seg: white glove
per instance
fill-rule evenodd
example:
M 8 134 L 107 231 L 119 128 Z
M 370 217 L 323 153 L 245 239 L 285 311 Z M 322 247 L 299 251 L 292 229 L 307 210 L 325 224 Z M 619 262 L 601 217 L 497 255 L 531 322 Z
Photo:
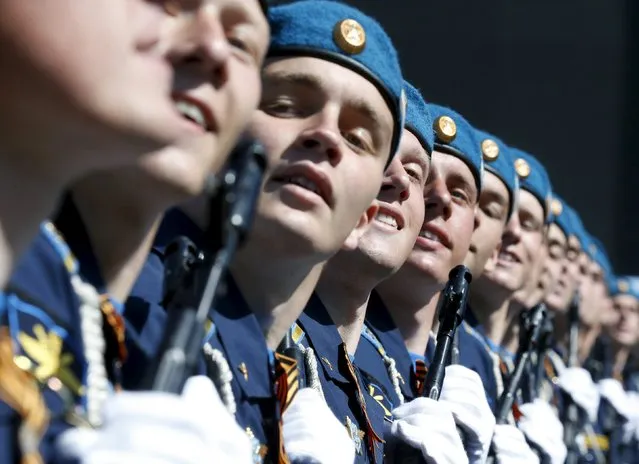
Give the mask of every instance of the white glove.
M 637 427 L 639 425 L 636 420 L 629 420 L 624 423 L 622 427 L 622 441 L 625 445 L 629 443 L 638 436 L 638 431 Z
M 469 462 L 467 455 L 457 431 L 452 413 L 448 405 L 428 398 L 420 397 L 393 410 L 392 414 L 395 419 L 391 426 L 390 435 L 395 440 L 404 443 L 421 452 L 427 463 L 446 464 L 465 464 Z
M 439 401 L 448 405 L 452 412 L 456 422 L 463 430 L 465 435 L 465 445 L 470 463 L 482 463 L 486 461 L 493 435 L 495 424 L 495 418 L 489 406 L 480 376 L 472 370 L 460 365 L 451 365 L 446 367 L 445 376 Z
M 317 392 L 311 388 L 305 388 L 298 391 L 291 403 L 282 416 L 283 426 L 283 441 L 286 452 L 292 461 L 303 460 L 321 464 L 352 464 L 355 459 L 355 447 L 347 432 L 345 425 L 341 424 Z
M 607 378 L 598 382 L 597 386 L 601 397 L 605 398 L 616 411 L 620 415 L 627 419 L 631 418 L 629 409 L 630 403 L 629 399 L 621 383 L 615 379 Z
M 250 440 L 222 403 L 212 383 L 206 376 L 188 378 L 182 396 L 156 392 L 125 392 L 114 395 L 105 404 L 103 426 L 99 429 L 72 429 L 62 434 L 56 443 L 58 451 L 65 457 L 79 460 L 83 464 L 200 464 L 204 462 L 236 462 L 246 464 L 253 462 Z
M 539 447 L 545 453 L 550 457 L 552 464 L 563 464 L 567 455 L 567 449 L 563 440 L 564 429 L 551 406 L 543 400 L 538 399 L 533 402 L 522 405 L 520 409 L 522 416 L 519 421 L 518 425 L 520 429 L 530 441 Z
M 560 388 L 568 393 L 576 404 L 585 411 L 591 423 L 594 423 L 597 419 L 597 415 L 600 399 L 599 392 L 588 371 L 582 368 L 572 367 L 565 370 L 558 378 L 558 384 Z
M 495 426 L 493 438 L 493 443 L 496 454 L 498 464 L 539 464 L 540 460 L 527 443 L 523 433 L 513 425 L 505 424 Z
M 623 431 L 623 441 L 626 443 L 633 439 L 639 440 L 639 393 L 632 391 L 626 392 L 627 400 L 626 410 L 628 414 L 628 421 L 624 424 Z

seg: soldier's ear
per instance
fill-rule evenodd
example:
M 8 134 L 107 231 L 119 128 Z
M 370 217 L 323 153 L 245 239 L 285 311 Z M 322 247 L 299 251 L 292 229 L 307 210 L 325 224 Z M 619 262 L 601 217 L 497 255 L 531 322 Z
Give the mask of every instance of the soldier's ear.
M 379 208 L 379 204 L 377 200 L 374 200 L 366 210 L 360 217 L 355 227 L 346 239 L 342 247 L 343 250 L 350 251 L 357 249 L 360 239 L 367 231 L 378 212 Z

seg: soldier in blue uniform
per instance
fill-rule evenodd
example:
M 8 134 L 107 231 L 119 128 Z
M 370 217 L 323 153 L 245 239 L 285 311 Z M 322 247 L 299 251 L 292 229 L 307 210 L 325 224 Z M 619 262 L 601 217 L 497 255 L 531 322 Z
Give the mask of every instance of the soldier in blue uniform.
M 527 285 L 536 288 L 543 263 L 538 255 L 542 253 L 545 237 L 546 225 L 549 214 L 550 183 L 547 174 L 539 162 L 530 155 L 511 147 L 515 170 L 519 178 L 518 207 L 505 226 L 496 259 L 471 286 L 470 312 L 468 314 L 468 321 L 484 338 L 487 344 L 491 348 L 494 365 L 493 369 L 500 396 L 514 363 L 514 353 L 517 348 L 516 344 L 507 345 L 508 340 L 504 340 L 508 328 L 510 337 L 515 336 L 522 304 L 513 301 L 515 293 Z M 548 427 L 544 432 L 562 427 L 551 411 L 533 404 L 527 405 L 526 409 L 539 409 L 539 412 L 531 410 L 522 430 L 530 440 L 549 454 L 557 453 L 562 454 L 561 432 L 545 436 L 535 432 L 540 431 L 541 422 L 553 420 L 557 427 Z M 558 449 L 554 449 L 557 440 L 559 444 Z M 503 452 L 497 448 L 498 456 Z M 532 276 L 534 269 L 538 273 Z M 534 280 L 534 285 L 528 282 Z
M 618 460 L 618 443 L 620 435 L 609 433 L 612 428 L 620 428 L 610 423 L 618 419 L 614 410 L 607 401 L 601 401 L 598 382 L 612 375 L 612 364 L 611 341 L 608 333 L 603 329 L 614 325 L 615 314 L 609 293 L 610 282 L 612 278 L 612 268 L 602 245 L 596 238 L 589 236 L 586 241 L 586 250 L 591 258 L 586 268 L 587 272 L 582 278 L 580 291 L 584 296 L 580 309 L 580 335 L 579 348 L 580 362 L 583 358 L 584 353 L 588 353 L 581 367 L 570 367 L 559 376 L 558 383 L 583 410 L 581 418 L 585 421 L 581 427 L 583 447 L 581 451 L 580 462 L 596 462 L 607 456 L 613 463 Z M 604 382 L 604 387 L 610 385 Z
M 368 393 L 382 403 L 387 419 L 392 418 L 391 411 L 403 403 L 405 389 L 410 387 L 390 365 L 397 362 L 386 356 L 384 346 L 365 324 L 362 316 L 366 314 L 371 291 L 378 283 L 400 267 L 410 253 L 423 222 L 424 212 L 423 190 L 430 170 L 430 156 L 433 150 L 434 138 L 430 112 L 419 91 L 410 84 L 405 83 L 408 100 L 406 125 L 398 154 L 387 170 L 383 184 L 377 199 L 380 209 L 371 227 L 361 239 L 357 250 L 340 252 L 328 262 L 319 284 L 317 292 L 343 338 L 350 354 L 354 354 L 357 367 L 361 369 L 366 381 Z M 358 301 L 357 317 L 353 317 L 354 310 L 339 310 L 337 303 L 341 308 L 347 295 L 351 302 Z M 355 323 L 359 325 L 354 328 L 350 326 Z M 345 290 L 338 290 L 345 284 Z
M 477 130 L 477 137 L 480 143 L 485 168 L 482 191 L 480 195 L 478 209 L 479 221 L 471 239 L 469 251 L 465 259 L 465 265 L 470 269 L 474 280 L 479 279 L 485 269 L 493 267 L 499 251 L 499 247 L 504 229 L 515 211 L 519 185 L 513 159 L 508 146 L 496 136 Z M 461 324 L 459 335 L 460 351 L 460 363 L 476 371 L 481 376 L 489 403 L 494 410 L 498 397 L 494 362 L 491 356 L 492 351 L 482 334 L 466 321 Z M 472 308 L 466 310 L 467 318 L 473 321 Z
M 546 295 L 545 302 L 549 309 L 554 313 L 565 314 L 577 289 L 577 275 L 578 257 L 581 250 L 581 245 L 575 229 L 578 225 L 574 210 L 558 195 L 554 194 L 551 204 L 552 220 L 548 232 L 548 256 L 546 262 L 546 266 L 549 272 L 549 278 L 551 286 Z
M 42 223 L 40 234 L 10 280 L 7 315 L 2 322 L 6 325 L 17 349 L 15 363 L 22 370 L 33 373 L 44 388 L 44 399 L 52 417 L 41 451 L 46 461 L 53 459 L 53 441 L 70 425 L 102 426 L 102 411 L 113 384 L 118 386 L 121 380 L 120 367 L 126 356 L 120 301 L 125 299 L 138 271 L 136 263 L 148 250 L 148 237 L 155 233 L 154 223 L 166 207 L 194 191 L 201 190 L 207 172 L 227 156 L 229 143 L 238 136 L 258 102 L 258 91 L 246 92 L 240 88 L 252 76 L 255 86 L 259 84 L 260 64 L 268 43 L 268 27 L 259 3 L 255 1 L 253 8 L 246 6 L 246 21 L 233 24 L 255 32 L 241 48 L 222 34 L 216 37 L 191 34 L 186 48 L 181 28 L 173 29 L 166 38 L 179 78 L 189 77 L 192 88 L 180 89 L 174 97 L 176 106 L 187 118 L 198 119 L 194 112 L 212 114 L 222 110 L 223 97 L 242 95 L 242 100 L 235 99 L 235 114 L 227 114 L 227 125 L 189 131 L 194 135 L 184 143 L 147 155 L 138 166 L 91 176 L 75 184 L 53 223 Z M 239 75 L 230 72 L 229 87 L 218 89 L 218 99 L 209 98 L 215 84 L 210 82 L 209 65 L 243 70 Z M 9 396 L 1 406 L 10 418 L 19 413 L 27 424 L 32 414 Z M 2 430 L 3 451 L 13 452 L 16 448 L 16 428 L 7 422 L 7 430 Z M 70 447 L 89 438 L 82 432 L 74 439 L 72 434 L 65 435 L 65 446 Z M 144 454 L 143 444 L 136 445 L 132 449 L 120 448 L 119 452 Z M 246 48 L 254 51 L 253 66 L 246 66 Z M 204 69 L 197 71 L 190 60 L 196 53 Z M 123 430 L 128 426 L 112 415 L 109 420 Z M 195 172 L 187 176 L 175 166 L 185 166 Z M 172 21 L 180 12 L 172 9 L 166 21 Z M 201 50 L 214 44 L 217 53 Z M 97 444 L 108 439 L 95 434 Z M 182 21 L 182 27 L 192 29 L 192 24 Z M 106 198 L 104 192 L 111 188 L 113 193 Z M 224 48 L 238 48 L 223 54 Z M 24 451 L 35 453 L 37 448 Z
M 7 199 L 0 212 L 0 288 L 4 288 L 12 269 L 38 232 L 38 224 L 53 212 L 62 190 L 74 179 L 100 169 L 131 164 L 144 152 L 158 149 L 188 133 L 171 103 L 169 90 L 172 77 L 163 60 L 149 44 L 149 39 L 159 33 L 160 21 L 152 6 L 143 1 L 105 0 L 91 6 L 68 1 L 39 6 L 5 1 L 0 5 L 2 43 L 0 84 L 3 89 L 3 120 L 0 131 L 2 141 L 0 179 L 2 197 Z M 69 44 L 81 43 L 82 47 L 69 48 Z M 16 202 L 16 192 L 21 192 Z
M 540 219 L 540 214 L 544 215 L 541 221 L 537 221 L 532 229 L 525 225 L 525 217 L 520 220 L 522 226 L 522 245 L 521 249 L 522 260 L 526 263 L 523 267 L 525 277 L 523 285 L 512 294 L 506 314 L 506 327 L 500 344 L 507 353 L 514 354 L 518 348 L 519 318 L 521 311 L 526 311 L 542 301 L 547 283 L 546 260 L 548 253 L 548 231 L 552 218 L 551 204 L 552 198 L 550 180 L 543 167 L 538 161 L 525 153 L 520 152 L 521 159 L 525 159 L 536 171 L 542 170 L 546 183 L 540 188 L 526 190 L 529 183 L 527 179 L 523 179 L 521 185 L 523 190 L 520 194 L 520 216 L 525 216 L 525 206 L 529 205 L 532 212 L 533 219 Z
M 377 199 L 379 211 L 369 229 L 360 240 L 357 250 L 342 250 L 328 261 L 313 297 L 293 332 L 304 346 L 312 349 L 319 367 L 311 373 L 317 380 L 327 402 L 335 414 L 355 423 L 360 408 L 365 411 L 371 428 L 386 441 L 383 451 L 387 458 L 392 451 L 388 448 L 395 437 L 396 425 L 383 437 L 384 424 L 390 425 L 393 421 L 392 411 L 404 403 L 397 371 L 392 366 L 395 361 L 385 355 L 383 346 L 363 324 L 372 288 L 400 267 L 412 249 L 424 219 L 423 192 L 430 166 L 430 155 L 433 149 L 432 120 L 427 106 L 417 89 L 405 83 L 408 104 L 406 123 L 398 153 L 388 168 Z M 420 447 L 432 458 L 445 447 L 446 435 L 457 436 L 450 413 L 450 430 L 446 430 L 443 422 L 441 429 L 427 435 L 428 443 L 422 442 Z M 352 367 L 355 376 L 350 378 L 338 366 L 346 364 L 346 356 L 355 361 Z M 352 435 L 360 450 L 370 444 L 358 439 L 357 428 Z M 358 405 L 356 395 L 360 390 L 365 400 L 362 406 Z M 376 445 L 378 449 L 376 462 L 381 462 L 382 443 Z M 460 445 L 457 450 L 463 456 L 463 450 Z
M 371 336 L 361 342 L 371 344 L 376 337 L 389 357 L 395 360 L 396 376 L 405 386 L 401 388 L 406 404 L 398 409 L 411 415 L 411 409 L 422 407 L 421 402 L 409 401 L 420 396 L 430 353 L 434 348 L 434 340 L 431 336 L 431 329 L 436 307 L 438 294 L 447 279 L 448 270 L 463 260 L 467 252 L 473 228 L 481 184 L 482 161 L 479 144 L 475 137 L 474 129 L 455 111 L 436 105 L 428 105 L 434 120 L 435 141 L 430 173 L 425 188 L 425 218 L 420 227 L 416 241 L 405 263 L 391 276 L 379 284 L 369 303 L 367 317 L 367 326 Z M 458 424 L 467 430 L 466 452 L 473 463 L 488 450 L 494 422 L 479 375 L 458 365 L 447 368 L 446 380 L 440 401 L 448 406 L 453 413 Z M 473 403 L 474 412 L 469 414 L 468 403 Z M 444 447 L 454 449 L 450 440 Z
M 636 354 L 637 338 L 639 331 L 636 327 L 639 302 L 639 279 L 635 276 L 626 276 L 616 279 L 612 292 L 615 310 L 619 313 L 618 323 L 611 331 L 615 355 L 613 377 L 599 382 L 599 390 L 603 398 L 611 404 L 613 409 L 627 421 L 623 425 L 612 432 L 615 440 L 611 440 L 611 445 L 616 451 L 620 463 L 629 463 L 636 462 L 639 451 L 639 440 L 637 436 L 637 413 L 635 400 L 639 391 L 639 367 Z
M 598 428 L 601 433 L 600 441 L 606 446 L 608 462 L 621 462 L 622 454 L 627 460 L 630 456 L 633 446 L 632 440 L 624 437 L 622 425 L 631 418 L 628 409 L 629 402 L 625 390 L 631 391 L 637 388 L 632 384 L 634 364 L 631 354 L 632 349 L 639 340 L 639 294 L 630 277 L 614 278 L 614 282 L 610 289 L 617 318 L 615 323 L 610 325 L 607 331 L 610 341 L 610 370 L 598 383 L 601 400 L 599 407 Z
M 549 204 L 550 218 L 542 251 L 539 254 L 539 260 L 535 263 L 533 274 L 526 285 L 519 291 L 515 293 L 514 298 L 525 308 L 532 308 L 546 301 L 549 295 L 558 287 L 562 289 L 564 284 L 559 278 L 570 278 L 566 275 L 568 264 L 567 255 L 569 248 L 569 238 L 574 236 L 572 229 L 571 214 L 567 206 L 554 192 Z M 522 397 L 528 402 L 540 397 L 540 386 L 544 391 L 542 397 L 547 401 L 553 397 L 552 378 L 556 378 L 557 374 L 552 367 L 550 359 L 546 360 L 546 356 L 540 357 L 536 351 L 531 354 L 531 360 L 522 391 Z M 562 311 L 565 318 L 571 298 Z M 576 271 L 573 275 L 573 293 L 576 286 Z M 550 322 L 552 324 L 554 320 L 554 315 L 552 312 L 548 317 L 553 318 Z M 546 378 L 548 372 L 550 373 L 550 377 Z M 541 379 L 537 379 L 541 374 Z
M 498 255 L 504 230 L 513 215 L 517 213 L 517 198 L 519 194 L 519 182 L 510 148 L 498 138 L 483 131 L 477 131 L 484 161 L 484 180 L 479 202 L 479 224 L 473 233 L 469 250 L 465 260 L 475 280 L 480 279 L 485 269 L 493 269 Z M 473 326 L 477 323 L 470 306 L 466 311 L 466 319 L 459 328 L 460 363 L 471 368 L 480 374 L 490 404 L 494 411 L 498 401 L 498 382 L 501 391 L 500 359 L 483 334 Z M 521 432 L 511 425 L 496 425 L 493 437 L 493 450 L 498 459 L 503 460 L 515 459 L 528 461 L 536 459 Z
M 378 210 L 373 201 L 380 187 L 384 169 L 397 149 L 404 118 L 403 84 L 399 63 L 389 38 L 376 22 L 359 11 L 338 3 L 319 1 L 305 1 L 271 9 L 270 18 L 272 41 L 263 75 L 263 98 L 248 131 L 263 142 L 270 162 L 251 235 L 230 266 L 227 294 L 211 314 L 211 327 L 203 342 L 205 363 L 230 411 L 234 411 L 239 424 L 254 438 L 256 460 L 281 457 L 281 443 L 290 458 L 311 458 L 326 462 L 346 462 L 355 452 L 346 430 L 315 392 L 303 389 L 293 398 L 295 386 L 277 374 L 287 361 L 275 350 L 309 299 L 325 261 L 341 247 L 355 247 L 360 235 Z M 162 326 L 161 290 L 164 246 L 177 235 L 185 235 L 206 251 L 206 241 L 203 228 L 206 212 L 201 203 L 193 202 L 167 215 L 160 228 L 153 251 L 126 307 L 126 319 L 142 321 L 135 329 L 144 336 L 143 344 L 153 352 L 153 335 L 150 326 Z
M 584 247 L 585 255 L 581 263 L 580 293 L 581 297 L 580 311 L 579 354 L 579 361 L 591 374 L 594 380 L 600 379 L 605 370 L 604 359 L 607 355 L 601 357 L 598 352 L 604 346 L 598 346 L 597 341 L 602 332 L 602 328 L 614 315 L 611 301 L 608 294 L 608 285 L 606 277 L 611 271 L 608 258 L 602 245 L 597 239 L 584 229 Z M 602 351 L 608 351 L 607 347 Z
M 580 367 L 598 332 L 601 311 L 596 309 L 602 300 L 593 293 L 595 280 L 603 282 L 602 267 L 591 258 L 596 256 L 596 249 L 590 237 L 575 210 L 572 220 L 563 227 L 571 230 L 570 235 L 574 235 L 575 239 L 568 238 L 566 257 L 567 273 L 577 275 L 576 292 L 578 296 L 579 310 L 579 335 L 576 365 L 570 365 L 570 356 L 568 342 L 568 333 L 569 329 L 567 316 L 568 296 L 552 295 L 546 298 L 555 312 L 555 338 L 557 343 L 554 349 L 547 352 L 553 366 L 546 365 L 546 371 L 555 386 L 554 397 L 544 394 L 558 411 L 560 417 L 565 417 L 569 397 L 580 408 L 579 431 L 582 435 L 577 442 L 580 446 L 578 452 L 590 455 L 587 459 L 594 459 L 594 454 L 587 451 L 583 444 L 592 443 L 596 440 L 594 436 L 599 400 L 599 393 L 590 373 Z M 576 250 L 577 241 L 581 250 L 577 255 Z M 555 201 L 555 213 L 560 209 Z M 567 276 L 566 281 L 569 287 L 571 279 Z M 565 310 L 558 307 L 565 304 Z M 576 261 L 571 260 L 576 254 Z M 562 210 L 567 206 L 562 204 Z M 574 254 L 570 255 L 572 247 Z
M 548 214 L 546 205 L 550 196 L 550 183 L 543 167 L 531 156 L 511 147 L 515 168 L 520 180 L 517 213 L 512 215 L 504 230 L 497 258 L 491 268 L 485 269 L 482 275 L 474 281 L 471 289 L 470 310 L 468 320 L 485 338 L 490 347 L 509 363 L 512 356 L 503 345 L 503 338 L 510 320 L 519 320 L 512 316 L 508 318 L 508 309 L 514 293 L 523 287 L 530 275 L 533 265 L 533 259 L 540 250 Z M 530 247 L 524 247 L 522 222 L 531 236 Z
M 541 359 L 537 361 L 536 352 L 532 363 L 534 367 L 531 375 L 537 376 L 541 374 L 542 378 L 537 380 L 538 388 L 534 394 L 557 407 L 560 400 L 555 384 L 559 375 L 566 367 L 563 359 L 568 343 L 568 311 L 577 291 L 579 274 L 578 269 L 578 259 L 580 254 L 581 246 L 577 231 L 580 222 L 573 209 L 554 193 L 550 206 L 552 215 L 546 244 L 547 254 L 545 262 L 545 278 L 540 279 L 538 286 L 536 299 L 528 302 L 533 304 L 542 297 L 551 312 L 553 331 L 549 339 L 550 343 Z
M 555 193 L 551 206 L 553 217 L 549 230 L 548 246 L 549 250 L 547 262 L 550 276 L 551 286 L 545 299 L 545 303 L 553 315 L 553 347 L 549 353 L 551 365 L 546 370 L 550 378 L 555 377 L 558 369 L 562 371 L 565 366 L 564 358 L 568 343 L 568 310 L 575 297 L 578 297 L 579 275 L 579 259 L 582 250 L 580 229 L 584 228 L 576 211 Z

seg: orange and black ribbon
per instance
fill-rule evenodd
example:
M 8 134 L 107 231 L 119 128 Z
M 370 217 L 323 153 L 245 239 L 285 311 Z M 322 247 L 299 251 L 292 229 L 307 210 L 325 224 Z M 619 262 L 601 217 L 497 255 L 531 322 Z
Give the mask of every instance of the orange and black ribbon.
M 367 447 L 372 458 L 376 455 L 375 450 L 378 445 L 383 445 L 384 441 L 381 437 L 377 435 L 368 416 L 365 398 L 361 388 L 360 382 L 345 345 L 343 342 L 339 347 L 340 351 L 340 361 L 345 362 L 351 381 L 355 387 L 355 396 L 365 423 L 366 433 Z
M 415 368 L 413 373 L 412 371 L 414 389 L 418 396 L 423 396 L 425 381 L 427 375 L 428 369 L 424 361 L 418 358 L 415 362 Z
M 107 295 L 100 295 L 100 307 L 103 317 L 103 329 L 107 344 L 107 350 L 106 357 L 113 360 L 111 367 L 111 374 L 114 386 L 118 391 L 121 387 L 121 368 L 125 361 L 128 354 L 125 342 L 126 327 L 124 318 L 118 312 Z
M 299 371 L 297 367 L 297 361 L 293 358 L 287 356 L 276 352 L 275 354 L 276 364 L 275 368 L 276 386 L 277 384 L 276 393 L 282 415 L 290 404 L 295 395 L 299 390 Z
M 282 429 L 282 416 L 299 390 L 299 371 L 297 367 L 297 362 L 294 358 L 275 352 L 275 389 L 277 401 L 278 435 L 277 439 L 278 459 L 278 464 L 291 464 L 284 448 Z
M 18 437 L 21 454 L 20 464 L 40 464 L 44 462 L 39 452 L 38 446 L 49 424 L 50 414 L 39 386 L 34 376 L 30 373 L 19 368 L 14 362 L 13 343 L 7 327 L 1 327 L 0 332 L 0 399 L 19 414 L 22 420 Z

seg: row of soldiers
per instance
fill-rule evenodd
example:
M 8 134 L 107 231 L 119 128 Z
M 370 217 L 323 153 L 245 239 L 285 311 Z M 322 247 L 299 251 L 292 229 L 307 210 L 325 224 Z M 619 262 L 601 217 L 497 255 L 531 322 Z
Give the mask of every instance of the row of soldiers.
M 633 356 L 639 337 L 639 279 L 615 276 L 602 244 L 588 233 L 577 212 L 558 197 L 540 160 L 480 129 L 448 107 L 425 101 L 423 93 L 403 79 L 398 53 L 382 25 L 360 10 L 328 0 L 302 0 L 270 8 L 264 0 L 52 0 L 44 2 L 0 0 L 0 54 L 2 105 L 0 166 L 0 463 L 350 463 L 356 462 L 513 463 L 637 462 L 639 456 L 639 382 Z

